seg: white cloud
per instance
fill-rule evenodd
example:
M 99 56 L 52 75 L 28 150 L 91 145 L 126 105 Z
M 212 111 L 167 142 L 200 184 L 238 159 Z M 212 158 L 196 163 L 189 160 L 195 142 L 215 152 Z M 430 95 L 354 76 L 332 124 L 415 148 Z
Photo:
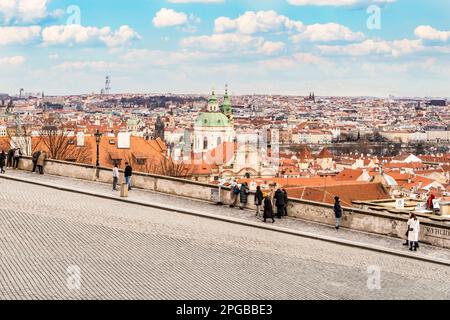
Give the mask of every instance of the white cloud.
M 180 12 L 176 12 L 176 11 L 172 9 L 162 8 L 159 12 L 158 11 L 153 19 L 153 25 L 158 28 L 176 26 L 184 25 L 188 23 L 188 16 L 186 13 Z
M 376 55 L 388 55 L 396 57 L 401 55 L 413 53 L 424 49 L 421 40 L 409 40 L 407 39 L 391 41 L 375 40 L 369 39 L 359 43 L 341 46 L 335 46 L 323 45 L 318 47 L 323 53 L 327 54 L 348 55 L 353 56 Z
M 358 41 L 364 39 L 365 35 L 361 32 L 354 32 L 347 27 L 336 23 L 329 23 L 325 24 L 318 24 L 308 25 L 302 33 L 292 36 L 291 39 L 295 44 L 303 40 L 306 40 L 314 42 L 342 41 Z
M 39 26 L 29 26 L 27 27 L 0 27 L 0 45 L 21 44 L 26 44 L 36 40 L 40 37 L 41 27 Z
M 284 45 L 282 42 L 274 42 L 266 41 L 261 37 L 255 37 L 248 35 L 232 33 L 225 33 L 223 34 L 214 34 L 210 36 L 197 36 L 185 38 L 181 41 L 181 46 L 188 48 L 192 48 L 225 53 L 231 53 L 262 54 L 269 55 L 277 53 L 283 49 Z
M 23 56 L 14 56 L 10 57 L 0 57 L 0 65 L 3 66 L 15 66 L 23 64 L 26 60 Z
M 115 68 L 120 67 L 120 63 L 103 61 L 99 60 L 101 61 L 70 61 L 64 62 L 53 67 L 54 69 L 59 70 L 67 71 L 70 70 L 81 70 L 85 69 L 101 71 L 108 70 L 112 69 L 110 68 Z
M 351 6 L 361 4 L 384 4 L 396 2 L 396 0 L 287 0 L 291 5 L 302 6 L 310 5 L 319 6 Z
M 260 50 L 261 53 L 266 55 L 270 55 L 275 54 L 280 52 L 284 49 L 285 45 L 283 42 L 277 42 L 268 41 L 264 42 Z
M 113 31 L 108 27 L 99 28 L 95 27 L 86 27 L 79 25 L 57 25 L 45 28 L 42 32 L 43 43 L 46 45 L 69 45 L 102 43 L 111 47 L 124 45 L 133 40 L 140 39 L 140 37 L 133 29 L 128 26 L 121 26 L 118 30 Z
M 225 1 L 226 0 L 168 0 L 168 2 L 173 3 L 207 3 L 205 4 L 212 3 L 221 3 Z
M 128 25 L 124 25 L 119 28 L 119 29 L 101 39 L 104 41 L 107 46 L 111 47 L 115 47 L 124 45 L 131 41 L 141 39 L 140 35 L 130 27 Z
M 211 53 L 202 52 L 196 51 L 189 51 L 185 50 L 180 52 L 175 52 L 158 50 L 140 49 L 133 49 L 124 54 L 124 60 L 128 62 L 142 64 L 148 64 L 154 66 L 164 66 L 184 64 L 188 64 L 192 62 L 199 61 L 203 62 L 216 56 Z
M 220 17 L 215 20 L 215 32 L 222 33 L 235 30 L 240 33 L 245 34 L 252 34 L 260 32 L 269 32 L 290 30 L 294 30 L 299 32 L 303 30 L 303 22 L 292 20 L 285 16 L 281 15 L 271 9 L 270 11 L 260 11 L 256 12 L 252 11 L 248 11 L 234 20 L 227 17 Z
M 425 40 L 447 42 L 450 38 L 450 31 L 441 31 L 429 26 L 421 25 L 423 26 L 418 26 L 415 30 L 415 35 L 419 38 Z
M 57 54 L 52 54 L 48 55 L 48 58 L 51 60 L 57 60 L 59 59 L 59 55 Z
M 326 61 L 323 59 L 310 53 L 296 53 L 291 56 L 287 56 L 275 58 L 273 59 L 260 61 L 262 65 L 267 68 L 277 70 L 286 69 L 290 69 L 296 67 L 300 65 L 308 65 L 312 64 L 314 65 L 321 64 L 325 65 Z
M 0 15 L 6 23 L 14 22 L 27 23 L 35 22 L 43 19 L 50 15 L 58 15 L 59 11 L 52 13 L 48 13 L 47 10 L 48 5 L 52 0 L 0 0 Z

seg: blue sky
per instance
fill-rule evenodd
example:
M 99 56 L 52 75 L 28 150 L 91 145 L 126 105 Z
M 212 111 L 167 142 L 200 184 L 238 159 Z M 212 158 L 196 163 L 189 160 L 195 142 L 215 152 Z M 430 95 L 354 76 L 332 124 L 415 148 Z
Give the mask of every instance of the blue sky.
M 20 87 L 30 92 L 44 91 L 48 94 L 74 94 L 100 92 L 106 75 L 111 76 L 113 92 L 146 92 L 207 93 L 212 86 L 219 88 L 228 83 L 233 94 L 264 93 L 304 95 L 314 90 L 318 95 L 427 96 L 450 97 L 450 2 L 444 0 L 210 0 L 13 0 L 0 5 L 0 66 L 2 77 L 0 92 L 16 93 Z M 80 9 L 80 16 L 68 11 L 70 5 Z

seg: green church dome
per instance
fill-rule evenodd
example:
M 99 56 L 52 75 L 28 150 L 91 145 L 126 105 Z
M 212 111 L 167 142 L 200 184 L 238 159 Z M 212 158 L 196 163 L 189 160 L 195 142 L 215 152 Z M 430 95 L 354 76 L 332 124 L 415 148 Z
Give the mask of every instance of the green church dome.
M 201 114 L 200 114 L 196 121 L 196 126 L 205 127 L 216 127 L 231 126 L 231 122 L 230 121 L 223 113 L 219 112 L 206 112 Z

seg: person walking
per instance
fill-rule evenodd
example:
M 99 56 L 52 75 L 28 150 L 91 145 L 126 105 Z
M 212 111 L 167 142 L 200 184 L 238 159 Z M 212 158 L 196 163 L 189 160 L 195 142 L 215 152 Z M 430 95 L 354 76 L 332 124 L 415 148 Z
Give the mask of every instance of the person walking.
M 42 151 L 39 156 L 37 162 L 37 168 L 40 175 L 44 174 L 44 170 L 43 169 L 45 164 L 46 158 L 47 160 L 47 155 L 45 151 Z
M 117 186 L 119 178 L 119 171 L 117 163 L 116 162 L 112 171 L 113 181 L 113 191 L 118 191 Z
M 2 151 L 0 154 L 0 172 L 1 174 L 5 173 L 4 166 L 5 168 L 6 160 L 7 156 L 3 150 Z
M 284 216 L 287 217 L 288 215 L 287 209 L 288 207 L 289 197 L 287 191 L 284 189 L 283 188 L 284 200 L 285 204 L 284 209 Z
M 131 191 L 132 189 L 131 179 L 133 174 L 133 172 L 132 168 L 127 161 L 125 164 L 126 166 L 124 174 L 125 178 L 125 181 L 128 186 L 128 190 Z
M 408 239 L 410 247 L 409 250 L 412 251 L 417 251 L 419 238 L 420 228 L 420 223 L 415 214 L 411 214 L 410 220 L 409 220 L 407 224 L 408 228 Z
M 14 150 L 13 163 L 13 168 L 16 169 L 18 168 L 20 158 L 22 155 L 21 149 L 19 148 L 18 148 Z
M 255 199 L 254 203 L 256 207 L 256 217 L 258 217 L 259 219 L 261 212 L 261 207 L 263 203 L 264 197 L 263 193 L 260 186 L 258 186 L 255 195 Z
M 436 198 L 437 197 L 433 194 L 430 194 L 430 195 L 427 201 L 427 209 L 433 211 L 434 209 L 434 202 L 433 202 Z
M 342 217 L 342 209 L 340 199 L 338 196 L 335 197 L 334 212 L 336 220 L 336 224 L 335 228 L 337 232 L 340 228 L 340 221 Z
M 12 168 L 13 164 L 14 150 L 16 149 L 12 148 L 8 151 L 7 156 L 7 162 L 6 167 L 8 168 Z
M 284 216 L 285 204 L 285 196 L 281 189 L 278 189 L 275 193 L 275 204 L 277 208 L 277 218 L 280 219 Z
M 247 206 L 248 200 L 249 190 L 248 186 L 246 182 L 244 182 L 241 187 L 240 190 L 240 210 L 245 210 L 243 209 Z
M 232 180 L 230 186 L 230 199 L 231 201 L 230 208 L 234 208 L 238 199 L 238 195 L 240 194 L 240 189 L 236 181 Z
M 34 152 L 32 156 L 32 160 L 33 166 L 32 173 L 36 173 L 35 172 L 37 168 L 37 162 L 39 157 L 41 153 L 41 151 L 37 150 L 39 151 Z
M 272 219 L 272 223 L 276 222 L 275 221 L 274 217 L 273 206 L 270 193 L 268 195 L 264 195 L 264 215 L 263 213 L 264 222 L 265 224 L 267 219 Z

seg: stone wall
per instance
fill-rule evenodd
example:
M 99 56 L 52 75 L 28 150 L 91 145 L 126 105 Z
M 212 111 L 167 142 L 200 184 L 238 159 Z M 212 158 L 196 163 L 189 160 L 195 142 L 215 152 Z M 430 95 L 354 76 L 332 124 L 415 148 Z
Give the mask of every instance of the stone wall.
M 400 238 L 405 238 L 407 215 L 372 211 L 355 208 L 344 208 L 344 214 L 342 220 L 342 226 L 350 229 L 383 235 Z M 180 196 L 201 200 L 210 201 L 212 190 L 216 191 L 220 188 L 213 185 L 176 178 L 142 173 L 134 173 L 132 181 L 134 187 Z M 44 170 L 47 174 L 108 183 L 112 183 L 111 168 L 99 168 L 99 178 L 96 177 L 96 167 L 91 165 L 76 164 L 69 162 L 51 160 L 46 162 Z M 289 199 L 288 213 L 292 217 L 334 226 L 334 214 L 332 205 L 297 199 Z M 431 221 L 421 221 L 421 241 L 440 247 L 450 248 L 450 225 L 441 222 Z M 20 169 L 31 171 L 32 166 L 31 159 L 24 157 L 20 163 Z M 221 189 L 221 200 L 226 204 L 230 204 L 230 189 Z M 248 209 L 254 209 L 253 194 L 249 198 Z

